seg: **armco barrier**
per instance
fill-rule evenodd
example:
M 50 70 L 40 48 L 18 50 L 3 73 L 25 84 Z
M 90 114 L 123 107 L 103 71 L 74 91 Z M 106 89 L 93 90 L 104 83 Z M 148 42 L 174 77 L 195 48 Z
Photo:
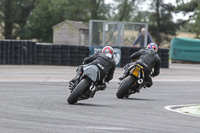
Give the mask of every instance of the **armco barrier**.
M 42 44 L 36 44 L 35 42 L 23 40 L 0 40 L 0 64 L 12 64 L 21 65 L 19 64 L 26 65 L 60 65 L 77 66 L 81 64 L 82 64 L 84 58 L 88 56 L 89 56 L 89 47 L 85 46 L 62 45 Z M 130 57 L 130 55 L 142 48 L 132 47 L 121 47 L 121 67 L 124 67 L 126 64 L 131 62 Z M 159 49 L 158 53 L 161 59 L 161 67 L 164 68 L 169 68 L 169 49 L 159 48 Z

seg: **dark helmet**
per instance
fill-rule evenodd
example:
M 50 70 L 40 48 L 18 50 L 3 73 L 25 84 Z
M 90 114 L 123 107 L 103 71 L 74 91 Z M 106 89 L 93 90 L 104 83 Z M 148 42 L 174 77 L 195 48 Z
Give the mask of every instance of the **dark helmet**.
M 158 47 L 155 43 L 151 43 L 147 45 L 147 49 L 150 49 L 156 52 L 158 51 Z
M 110 46 L 105 46 L 104 48 L 103 46 L 102 52 L 109 53 L 112 55 L 114 54 L 114 49 Z

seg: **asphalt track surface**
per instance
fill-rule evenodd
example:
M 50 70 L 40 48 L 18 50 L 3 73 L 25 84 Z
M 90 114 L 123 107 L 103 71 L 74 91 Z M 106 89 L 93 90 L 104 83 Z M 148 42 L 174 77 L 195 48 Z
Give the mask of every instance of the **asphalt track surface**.
M 163 107 L 172 105 L 195 104 L 200 104 L 200 65 L 192 64 L 170 64 L 170 69 L 161 69 L 161 74 L 153 79 L 154 85 L 150 88 L 141 90 L 141 92 L 131 96 L 129 99 L 117 99 L 115 95 L 118 87 L 118 82 L 117 78 L 122 74 L 122 68 L 117 68 L 114 77 L 113 81 L 111 81 L 106 90 L 97 92 L 94 98 L 78 102 L 76 105 L 69 105 L 66 100 L 70 92 L 68 89 L 68 82 L 75 74 L 76 67 L 60 66 L 18 66 L 0 65 L 0 133 L 132 133 L 136 132 L 141 133 L 200 133 L 200 117 L 191 116 L 178 113 L 167 110 Z

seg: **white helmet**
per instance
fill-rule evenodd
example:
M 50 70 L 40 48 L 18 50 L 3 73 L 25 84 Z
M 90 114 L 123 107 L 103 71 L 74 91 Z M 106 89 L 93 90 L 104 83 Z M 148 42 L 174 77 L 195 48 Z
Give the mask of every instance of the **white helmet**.
M 104 48 L 103 46 L 102 52 L 109 53 L 112 55 L 114 54 L 114 49 L 110 46 L 105 46 Z

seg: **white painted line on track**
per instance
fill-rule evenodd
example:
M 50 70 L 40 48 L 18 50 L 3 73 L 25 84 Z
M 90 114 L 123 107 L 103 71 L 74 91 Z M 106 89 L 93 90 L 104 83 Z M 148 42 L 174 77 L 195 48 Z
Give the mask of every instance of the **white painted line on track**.
M 200 105 L 198 104 L 187 104 L 185 105 L 174 105 L 163 107 L 166 109 L 170 111 L 171 111 L 183 114 L 193 116 L 200 117 L 200 115 L 198 114 L 194 114 L 190 113 L 189 114 L 190 110 L 187 110 L 187 113 L 180 111 L 177 110 L 177 109 L 186 107 L 199 106 L 200 108 Z
M 88 126 L 83 128 L 91 129 L 104 130 L 118 130 L 116 131 L 123 130 L 133 130 L 129 128 L 117 127 L 112 127 L 98 126 Z

